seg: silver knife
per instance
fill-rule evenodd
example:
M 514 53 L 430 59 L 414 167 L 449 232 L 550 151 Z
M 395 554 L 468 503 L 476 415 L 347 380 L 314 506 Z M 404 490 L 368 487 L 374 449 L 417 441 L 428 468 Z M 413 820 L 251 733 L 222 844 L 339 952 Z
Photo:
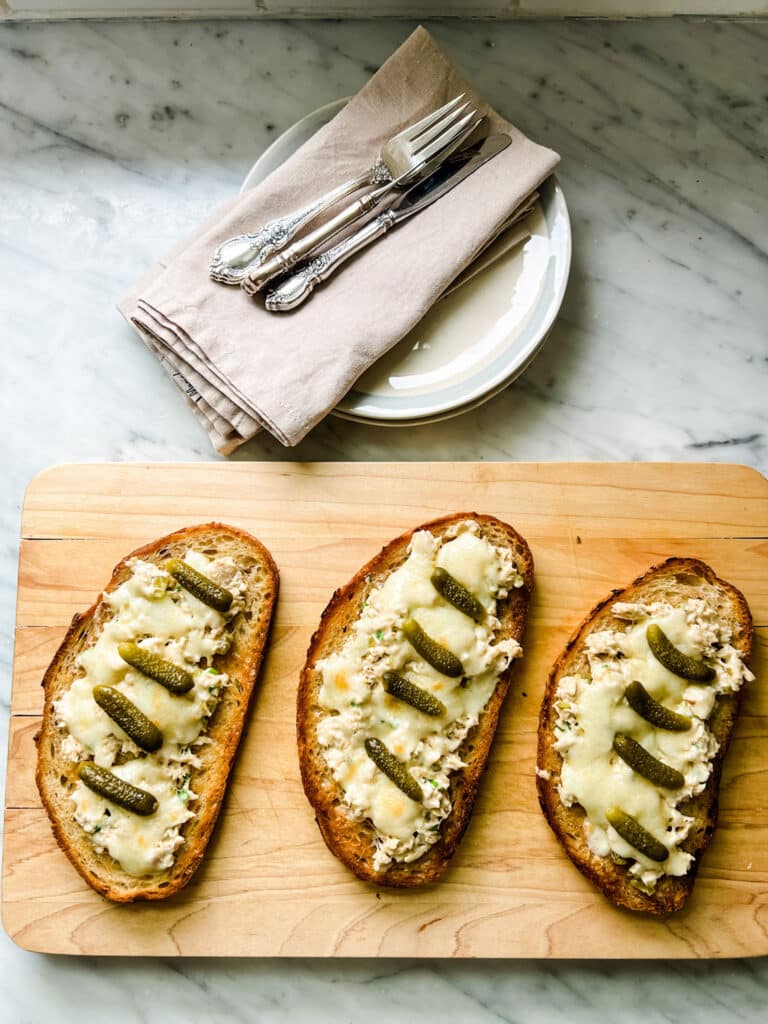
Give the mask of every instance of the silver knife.
M 310 260 L 297 272 L 286 278 L 266 295 L 265 306 L 270 312 L 286 312 L 294 309 L 307 299 L 317 285 L 326 280 L 347 260 L 395 226 L 438 200 L 481 166 L 504 150 L 511 142 L 511 137 L 501 132 L 487 137 L 479 147 L 473 147 L 458 154 L 428 178 L 408 190 L 391 206 L 349 237 Z

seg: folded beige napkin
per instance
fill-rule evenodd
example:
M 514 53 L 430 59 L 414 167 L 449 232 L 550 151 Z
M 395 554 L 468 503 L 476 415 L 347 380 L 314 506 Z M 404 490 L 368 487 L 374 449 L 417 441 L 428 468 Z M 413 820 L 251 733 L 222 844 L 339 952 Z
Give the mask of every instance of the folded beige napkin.
M 418 28 L 338 115 L 260 185 L 226 205 L 151 270 L 118 306 L 186 395 L 216 449 L 227 454 L 264 427 L 285 445 L 295 445 L 334 407 L 361 374 L 417 323 L 446 288 L 511 218 L 519 204 L 554 170 L 559 155 L 534 143 L 488 107 L 446 59 L 427 30 Z M 508 131 L 513 143 L 445 196 L 359 255 L 293 313 L 273 315 L 239 289 L 215 283 L 207 276 L 210 257 L 216 246 L 232 235 L 254 230 L 370 166 L 387 138 L 464 91 L 488 115 L 490 131 Z

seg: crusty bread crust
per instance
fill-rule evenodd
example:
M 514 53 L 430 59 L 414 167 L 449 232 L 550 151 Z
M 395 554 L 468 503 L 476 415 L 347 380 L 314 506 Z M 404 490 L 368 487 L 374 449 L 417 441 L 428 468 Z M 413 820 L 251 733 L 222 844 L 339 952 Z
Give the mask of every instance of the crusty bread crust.
M 129 874 L 106 853 L 97 853 L 89 835 L 76 823 L 70 793 L 77 781 L 76 766 L 61 755 L 61 744 L 66 734 L 55 725 L 53 703 L 80 673 L 75 661 L 80 653 L 94 643 L 110 612 L 100 596 L 87 612 L 75 616 L 42 681 L 45 697 L 42 727 L 38 736 L 37 784 L 59 845 L 85 880 L 100 894 L 116 902 L 165 899 L 180 890 L 191 878 L 202 859 L 220 809 L 265 648 L 278 589 L 278 571 L 266 547 L 243 530 L 211 522 L 179 530 L 132 552 L 117 565 L 105 590 L 111 592 L 132 575 L 127 562 L 133 558 L 159 563 L 170 557 L 181 557 L 191 547 L 214 556 L 231 555 L 247 580 L 244 608 L 231 620 L 232 644 L 228 653 L 213 657 L 212 665 L 230 676 L 230 683 L 224 690 L 205 732 L 213 742 L 200 748 L 201 767 L 191 770 L 191 783 L 197 794 L 194 817 L 181 828 L 185 843 L 178 848 L 172 868 L 140 879 Z
M 510 526 L 491 516 L 465 512 L 443 517 L 417 527 L 391 541 L 344 586 L 334 593 L 312 638 L 301 675 L 297 701 L 297 733 L 300 765 L 304 790 L 315 811 L 317 823 L 329 849 L 359 878 L 384 886 L 415 887 L 434 881 L 444 872 L 468 824 L 515 663 L 501 674 L 493 695 L 481 715 L 478 726 L 469 733 L 458 752 L 467 766 L 451 776 L 452 810 L 442 824 L 440 838 L 422 857 L 411 863 L 390 863 L 382 872 L 373 869 L 375 829 L 369 820 L 355 820 L 343 800 L 343 793 L 327 767 L 317 736 L 317 724 L 326 713 L 317 702 L 322 679 L 316 663 L 341 646 L 351 625 L 357 620 L 362 599 L 405 561 L 413 533 L 424 529 L 440 537 L 458 521 L 473 520 L 479 525 L 482 537 L 498 546 L 511 549 L 524 586 L 512 590 L 507 598 L 498 603 L 497 615 L 501 623 L 501 637 L 521 641 L 533 582 L 533 558 L 525 540 Z
M 540 805 L 550 825 L 572 861 L 615 905 L 662 917 L 681 908 L 693 888 L 699 863 L 715 829 L 718 811 L 718 794 L 722 767 L 738 712 L 741 692 L 724 694 L 718 697 L 708 724 L 720 747 L 712 763 L 712 770 L 704 792 L 679 804 L 681 811 L 694 819 L 694 825 L 680 848 L 693 855 L 693 862 L 687 875 L 682 877 L 662 876 L 653 895 L 647 895 L 630 882 L 626 867 L 594 854 L 587 845 L 583 830 L 584 810 L 578 805 L 568 808 L 561 802 L 558 791 L 562 762 L 561 754 L 553 747 L 557 712 L 554 704 L 557 687 L 561 678 L 568 675 L 590 676 L 584 640 L 590 633 L 617 626 L 611 612 L 614 602 L 668 600 L 673 606 L 690 597 L 702 597 L 715 604 L 723 619 L 732 625 L 733 645 L 746 662 L 751 654 L 752 629 L 751 614 L 745 598 L 734 586 L 719 578 L 709 566 L 697 559 L 673 557 L 651 568 L 623 590 L 615 590 L 586 616 L 553 666 L 547 684 L 539 721 L 537 766 L 550 776 L 537 775 L 537 787 Z

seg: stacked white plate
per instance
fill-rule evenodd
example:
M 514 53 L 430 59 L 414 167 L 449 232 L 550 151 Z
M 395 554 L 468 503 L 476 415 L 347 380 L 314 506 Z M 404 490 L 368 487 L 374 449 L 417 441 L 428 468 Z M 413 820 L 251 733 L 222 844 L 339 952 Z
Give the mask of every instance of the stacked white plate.
M 525 370 L 544 343 L 561 306 L 570 269 L 571 229 L 565 198 L 554 175 L 541 186 L 539 200 L 526 221 L 529 237 L 437 303 L 415 328 L 360 378 L 334 411 L 336 415 L 359 422 L 395 426 L 416 425 L 456 416 L 481 404 L 506 387 Z M 261 155 L 245 179 L 243 190 L 252 188 L 268 176 L 344 106 L 346 98 L 315 110 L 285 132 Z

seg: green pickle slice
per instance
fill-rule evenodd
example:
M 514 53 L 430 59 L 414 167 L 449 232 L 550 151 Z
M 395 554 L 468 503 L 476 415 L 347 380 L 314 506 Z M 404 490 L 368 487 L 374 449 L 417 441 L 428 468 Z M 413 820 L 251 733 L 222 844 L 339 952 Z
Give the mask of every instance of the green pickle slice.
M 376 738 L 367 738 L 364 745 L 367 755 L 382 772 L 407 796 L 414 801 L 419 803 L 423 802 L 423 794 L 419 785 L 407 769 L 406 765 L 390 752 L 383 742 Z
M 715 677 L 715 670 L 701 660 L 687 655 L 675 647 L 658 624 L 653 623 L 646 628 L 646 639 L 653 655 L 668 670 L 681 678 L 697 682 L 711 682 Z
M 159 683 L 174 694 L 184 694 L 194 687 L 194 679 L 190 672 L 179 666 L 156 655 L 141 647 L 136 642 L 124 642 L 117 645 L 118 653 L 125 662 L 155 681 Z
M 407 619 L 402 626 L 404 636 L 425 661 L 442 674 L 451 677 L 460 677 L 463 673 L 463 667 L 461 661 L 450 651 L 429 636 L 415 619 Z
M 642 854 L 655 862 L 663 862 L 669 855 L 669 850 L 654 836 L 639 824 L 637 820 L 619 808 L 615 807 L 609 809 L 606 814 L 608 822 L 623 839 Z
M 657 785 L 665 788 L 674 789 L 683 788 L 685 781 L 682 774 L 651 755 L 641 744 L 625 734 L 617 733 L 614 738 L 613 749 L 635 772 Z
M 166 561 L 164 568 L 187 590 L 194 596 L 207 605 L 222 613 L 228 612 L 233 600 L 232 593 L 192 567 L 179 558 L 173 558 Z
M 141 816 L 149 816 L 158 809 L 158 800 L 153 794 L 132 785 L 106 769 L 91 762 L 82 762 L 78 768 L 78 777 L 88 788 L 125 809 Z
M 691 717 L 674 712 L 655 700 L 648 692 L 640 681 L 633 681 L 627 687 L 624 694 L 625 698 L 632 709 L 646 721 L 658 728 L 669 731 L 687 731 L 692 725 Z
M 486 610 L 477 598 L 454 577 L 444 569 L 436 566 L 431 576 L 431 582 L 440 595 L 447 601 L 464 614 L 476 621 L 482 621 L 486 615 Z
M 161 731 L 143 712 L 120 691 L 110 686 L 96 685 L 93 690 L 94 700 L 117 725 L 142 749 L 151 753 L 162 747 L 163 739 Z
M 383 685 L 386 692 L 394 696 L 426 714 L 433 716 L 440 716 L 446 712 L 446 707 L 441 701 L 429 692 L 413 683 L 395 671 L 386 671 L 382 678 Z

